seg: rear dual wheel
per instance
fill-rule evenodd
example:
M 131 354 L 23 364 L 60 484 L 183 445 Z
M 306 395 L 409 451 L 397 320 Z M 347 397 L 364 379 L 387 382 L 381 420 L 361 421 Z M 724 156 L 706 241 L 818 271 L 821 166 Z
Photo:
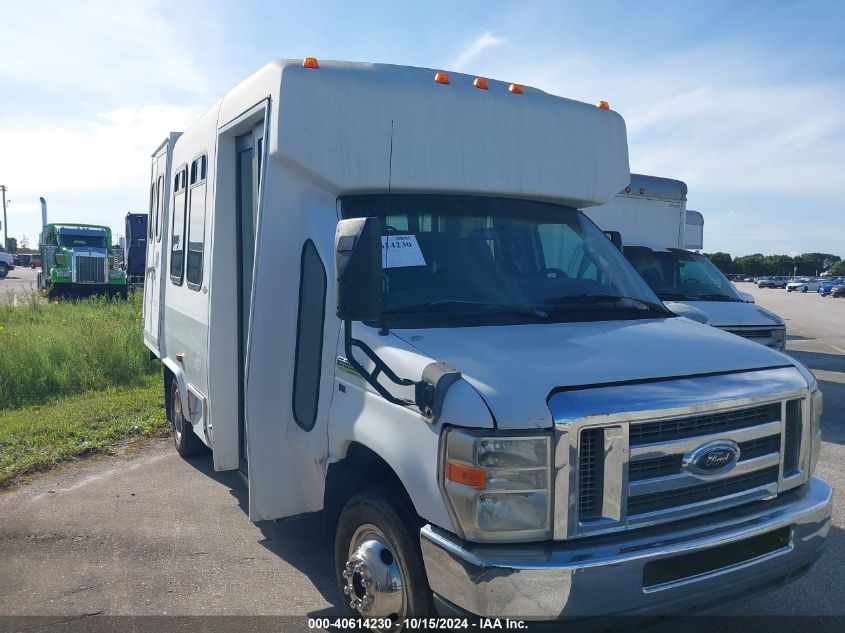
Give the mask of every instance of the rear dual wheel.
M 186 457 L 198 454 L 206 450 L 206 446 L 195 433 L 191 424 L 184 414 L 181 394 L 177 380 L 173 377 L 170 381 L 169 414 L 175 446 L 180 456 Z

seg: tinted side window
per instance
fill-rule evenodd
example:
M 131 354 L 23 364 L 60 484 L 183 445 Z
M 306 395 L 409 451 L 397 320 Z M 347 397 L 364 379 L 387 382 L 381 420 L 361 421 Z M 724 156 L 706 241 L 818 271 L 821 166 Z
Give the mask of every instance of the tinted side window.
M 156 226 L 156 238 L 159 242 L 161 238 L 161 226 L 164 207 L 164 177 L 159 175 L 157 182 L 157 191 L 156 214 L 155 220 Z
M 175 176 L 173 186 L 174 193 L 173 202 L 170 259 L 170 275 L 172 283 L 181 285 L 184 267 L 184 246 L 186 191 L 186 171 L 183 167 Z
M 198 290 L 202 282 L 203 270 L 205 220 L 206 216 L 206 164 L 208 158 L 204 155 L 193 162 L 191 170 L 192 180 L 190 190 L 188 233 L 187 270 L 187 280 L 190 288 Z
M 294 418 L 298 425 L 306 430 L 311 430 L 316 423 L 321 370 L 326 289 L 327 282 L 325 269 L 314 244 L 309 240 L 304 245 L 302 254 L 294 377 L 293 386 L 293 410 Z

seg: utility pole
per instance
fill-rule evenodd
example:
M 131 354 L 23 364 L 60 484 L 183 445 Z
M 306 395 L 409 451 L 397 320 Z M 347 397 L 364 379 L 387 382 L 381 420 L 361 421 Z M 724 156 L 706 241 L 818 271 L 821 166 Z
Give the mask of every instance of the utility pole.
M 5 194 L 7 189 L 5 185 L 0 185 L 0 192 L 2 192 L 3 219 L 4 240 L 2 246 L 4 251 L 8 243 L 8 233 L 6 211 L 6 199 Z

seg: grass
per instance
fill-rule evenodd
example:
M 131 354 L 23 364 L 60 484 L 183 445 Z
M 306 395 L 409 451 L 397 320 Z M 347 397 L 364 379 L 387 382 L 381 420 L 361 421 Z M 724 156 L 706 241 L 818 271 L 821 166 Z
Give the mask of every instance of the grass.
M 117 440 L 130 436 L 164 435 L 168 430 L 164 409 L 163 394 L 159 376 L 149 375 L 142 378 L 139 385 L 128 388 L 111 388 L 74 395 L 43 405 L 38 405 L 0 412 L 0 489 L 10 486 L 21 476 L 44 470 L 61 462 L 91 454 L 109 452 Z
M 136 384 L 142 378 L 157 372 L 157 367 L 148 361 L 148 353 L 142 341 L 142 293 L 134 292 L 127 301 L 112 301 L 99 297 L 76 302 L 41 303 L 35 295 L 22 306 L 0 305 L 0 411 L 49 402 L 55 398 L 89 391 Z
M 93 298 L 79 302 L 42 303 L 35 295 L 22 306 L 0 305 L 0 488 L 9 487 L 20 477 L 84 455 L 106 452 L 121 438 L 162 434 L 167 428 L 158 364 L 150 362 L 142 337 L 141 293 L 133 293 L 127 302 Z

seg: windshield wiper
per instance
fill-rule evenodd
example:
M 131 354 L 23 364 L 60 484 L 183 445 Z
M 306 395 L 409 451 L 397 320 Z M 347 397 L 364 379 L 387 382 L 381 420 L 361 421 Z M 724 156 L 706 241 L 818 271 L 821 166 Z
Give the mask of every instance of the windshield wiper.
M 645 309 L 655 311 L 662 313 L 668 312 L 663 306 L 636 298 L 618 295 L 599 293 L 584 293 L 586 294 L 572 295 L 549 298 L 544 302 L 548 304 L 583 303 L 591 303 L 608 302 L 615 305 L 623 301 L 630 301 L 642 307 L 638 309 Z
M 710 293 L 708 294 L 702 294 L 695 297 L 698 299 L 705 300 L 724 301 L 741 302 L 741 300 L 736 298 L 729 295 L 717 293 Z
M 694 300 L 698 297 L 695 297 L 679 293 L 657 293 L 657 296 L 662 300 L 670 301 L 687 300 Z
M 384 314 L 399 314 L 423 312 L 435 310 L 438 311 L 442 308 L 448 308 L 456 306 L 466 306 L 486 308 L 492 308 L 500 310 L 542 318 L 547 318 L 548 314 L 542 310 L 538 309 L 503 303 L 466 300 L 439 300 L 413 304 L 405 305 L 390 309 L 384 311 Z

